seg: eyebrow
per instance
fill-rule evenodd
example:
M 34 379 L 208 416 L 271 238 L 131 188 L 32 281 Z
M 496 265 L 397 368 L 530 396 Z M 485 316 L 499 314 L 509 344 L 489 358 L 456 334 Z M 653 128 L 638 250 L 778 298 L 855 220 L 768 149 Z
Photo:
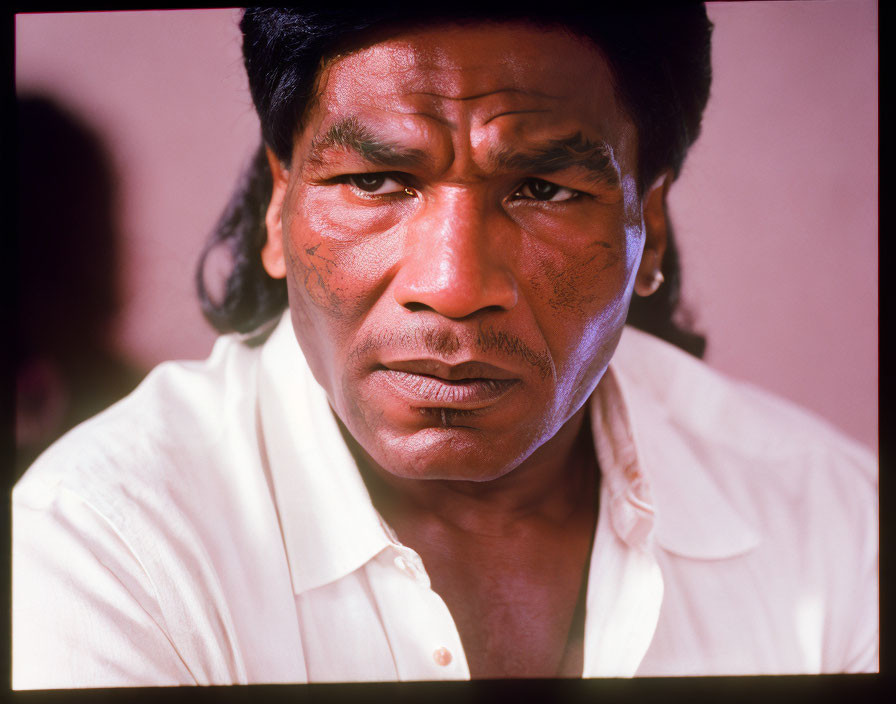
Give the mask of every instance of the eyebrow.
M 367 161 L 379 166 L 384 166 L 398 169 L 419 166 L 428 160 L 426 153 L 419 149 L 411 148 L 387 141 L 377 136 L 355 117 L 348 117 L 334 124 L 324 134 L 313 138 L 306 161 L 314 166 L 323 166 L 327 161 L 327 152 L 334 150 L 352 150 Z
M 568 137 L 551 140 L 542 145 L 528 151 L 517 151 L 509 147 L 490 150 L 488 157 L 493 166 L 499 169 L 528 173 L 549 174 L 572 168 L 578 168 L 588 172 L 590 181 L 618 186 L 619 180 L 612 149 L 606 142 L 593 140 L 578 132 Z M 398 169 L 423 166 L 429 159 L 428 155 L 422 150 L 390 142 L 374 134 L 371 129 L 352 116 L 342 119 L 333 125 L 322 135 L 316 136 L 312 141 L 307 159 L 310 165 L 318 167 L 327 164 L 327 153 L 332 150 L 352 150 L 367 161 L 378 166 Z
M 592 140 L 580 132 L 571 136 L 550 141 L 529 151 L 519 152 L 505 147 L 489 152 L 489 158 L 495 166 L 508 170 L 544 174 L 554 173 L 570 168 L 579 168 L 589 173 L 590 180 L 611 185 L 618 185 L 619 177 L 612 149 L 606 142 Z

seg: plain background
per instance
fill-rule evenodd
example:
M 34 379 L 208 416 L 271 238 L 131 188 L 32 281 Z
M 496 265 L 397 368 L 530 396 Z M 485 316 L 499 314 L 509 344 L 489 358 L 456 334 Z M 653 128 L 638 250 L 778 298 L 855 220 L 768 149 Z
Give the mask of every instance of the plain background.
M 669 196 L 683 261 L 685 302 L 709 340 L 707 362 L 724 373 L 761 386 L 807 407 L 868 446 L 878 446 L 878 52 L 877 7 L 873 0 L 709 3 L 715 28 L 713 49 L 714 83 L 701 134 Z M 200 314 L 192 282 L 198 254 L 260 136 L 241 62 L 237 10 L 201 10 L 23 15 L 16 16 L 16 91 L 49 94 L 99 130 L 111 149 L 121 184 L 121 228 L 124 235 L 123 308 L 116 335 L 122 352 L 146 367 L 171 358 L 205 358 L 216 336 Z

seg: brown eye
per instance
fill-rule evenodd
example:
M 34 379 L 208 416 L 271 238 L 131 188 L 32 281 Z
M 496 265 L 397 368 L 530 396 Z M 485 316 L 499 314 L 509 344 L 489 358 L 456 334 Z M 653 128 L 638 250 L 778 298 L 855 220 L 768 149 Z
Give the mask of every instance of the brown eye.
M 531 180 L 528 185 L 533 198 L 537 200 L 549 200 L 556 194 L 560 187 L 547 181 L 537 180 Z
M 384 174 L 377 174 L 360 174 L 351 176 L 349 179 L 352 184 L 361 190 L 367 192 L 374 192 L 380 189 L 386 181 L 387 176 Z
M 515 192 L 514 197 L 539 201 L 564 201 L 571 200 L 577 197 L 579 193 L 575 191 L 541 179 L 529 179 Z
M 341 181 L 356 190 L 357 194 L 365 198 L 376 197 L 376 198 L 397 195 L 405 192 L 406 186 L 400 176 L 390 173 L 362 173 L 344 176 Z

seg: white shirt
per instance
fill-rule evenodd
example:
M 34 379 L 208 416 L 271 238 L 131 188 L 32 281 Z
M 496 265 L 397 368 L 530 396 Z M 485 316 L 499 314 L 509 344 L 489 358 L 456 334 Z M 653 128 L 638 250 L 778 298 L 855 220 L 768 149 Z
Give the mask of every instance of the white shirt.
M 13 493 L 13 686 L 17 689 L 139 685 L 465 679 L 470 675 L 456 625 L 414 551 L 400 544 L 374 508 L 320 386 L 313 380 L 285 315 L 266 343 L 251 349 L 234 336 L 220 338 L 207 362 L 163 363 L 129 397 L 66 435 L 30 468 Z M 589 571 L 584 648 L 584 677 L 877 671 L 877 462 L 869 453 L 815 418 L 753 388 L 731 382 L 680 350 L 629 328 L 589 404 L 601 476 L 599 515 Z

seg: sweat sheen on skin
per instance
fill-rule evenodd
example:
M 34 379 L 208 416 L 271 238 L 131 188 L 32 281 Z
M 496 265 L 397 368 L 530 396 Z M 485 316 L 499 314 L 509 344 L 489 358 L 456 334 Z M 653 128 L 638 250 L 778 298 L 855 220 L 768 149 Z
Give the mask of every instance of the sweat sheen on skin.
M 270 272 L 287 278 L 294 328 L 316 378 L 327 389 L 335 410 L 370 454 L 400 476 L 429 467 L 439 475 L 453 466 L 491 476 L 511 470 L 574 418 L 606 367 L 621 330 L 644 239 L 641 197 L 634 187 L 636 146 L 630 122 L 618 105 L 600 52 L 564 34 L 509 24 L 505 33 L 470 29 L 412 33 L 343 55 L 324 67 L 318 95 L 295 141 L 288 172 L 273 165 L 275 190 L 268 216 Z M 490 361 L 520 382 L 494 402 L 472 409 L 444 398 L 463 399 L 457 377 L 405 369 L 392 371 L 444 378 L 439 384 L 416 383 L 429 397 L 421 406 L 395 390 L 399 383 L 375 381 L 397 361 L 435 357 L 450 367 L 476 358 Z M 514 62 L 483 70 L 493 59 L 496 40 L 509 57 L 528 47 Z M 545 64 L 543 57 L 568 55 L 576 61 Z M 459 428 L 451 415 L 474 410 Z M 593 89 L 583 101 L 581 87 L 585 75 Z M 451 341 L 440 350 L 429 343 L 439 339 Z M 528 173 L 534 164 L 548 172 Z

